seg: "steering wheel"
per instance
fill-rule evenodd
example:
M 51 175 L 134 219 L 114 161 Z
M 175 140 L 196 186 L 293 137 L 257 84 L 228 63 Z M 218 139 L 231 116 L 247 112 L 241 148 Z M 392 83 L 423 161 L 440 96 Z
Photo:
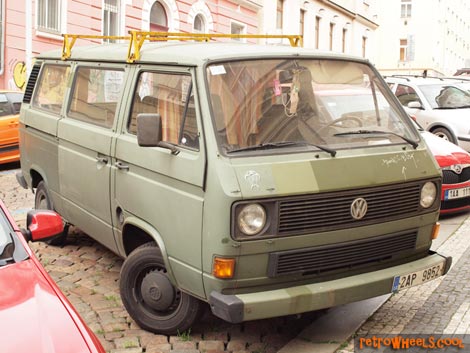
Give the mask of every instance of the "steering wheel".
M 358 128 L 363 126 L 363 123 L 361 119 L 357 117 L 349 115 L 347 115 L 333 120 L 326 125 L 322 127 L 318 130 L 319 133 L 325 129 L 332 127 L 347 128 L 356 127 Z M 347 121 L 351 122 L 349 124 L 341 125 L 337 125 L 338 123 L 345 122 L 349 122 Z

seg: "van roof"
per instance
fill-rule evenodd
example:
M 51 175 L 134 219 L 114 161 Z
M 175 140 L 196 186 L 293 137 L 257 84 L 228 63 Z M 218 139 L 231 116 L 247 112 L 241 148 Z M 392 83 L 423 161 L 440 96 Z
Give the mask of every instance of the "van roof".
M 364 62 L 369 62 L 365 59 L 338 53 L 327 52 L 283 45 L 265 45 L 229 42 L 173 42 L 144 43 L 140 51 L 140 59 L 135 63 L 170 63 L 179 65 L 194 66 L 199 66 L 209 61 L 267 57 L 278 56 L 305 56 L 318 58 L 347 59 Z M 105 62 L 125 62 L 128 56 L 129 46 L 127 43 L 117 44 L 97 44 L 85 46 L 74 46 L 72 50 L 71 56 L 68 60 L 81 60 Z M 62 54 L 62 50 L 52 50 L 41 54 L 36 58 L 43 59 L 61 59 Z

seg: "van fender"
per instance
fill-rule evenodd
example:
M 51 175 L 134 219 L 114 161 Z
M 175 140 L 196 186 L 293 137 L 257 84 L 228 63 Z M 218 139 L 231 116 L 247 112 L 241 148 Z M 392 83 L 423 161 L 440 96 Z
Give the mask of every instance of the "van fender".
M 159 232 L 150 224 L 134 216 L 130 216 L 125 218 L 124 222 L 122 224 L 122 229 L 125 229 L 126 225 L 131 225 L 141 230 L 149 236 L 156 244 L 160 251 L 167 271 L 167 275 L 169 276 L 172 283 L 176 285 L 176 281 L 172 271 L 163 239 Z M 121 230 L 121 239 L 119 239 L 121 244 L 117 244 L 122 250 L 123 248 L 123 253 L 127 256 L 124 245 L 124 235 Z

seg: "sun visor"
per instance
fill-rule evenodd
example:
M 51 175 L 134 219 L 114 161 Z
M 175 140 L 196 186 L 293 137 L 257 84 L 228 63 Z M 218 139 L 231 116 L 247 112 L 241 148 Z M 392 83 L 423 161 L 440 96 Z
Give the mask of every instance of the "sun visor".
M 364 72 L 362 69 L 362 65 L 357 63 L 333 60 L 316 60 L 314 61 L 307 61 L 306 63 L 312 74 L 313 82 L 320 84 L 360 84 L 364 82 Z

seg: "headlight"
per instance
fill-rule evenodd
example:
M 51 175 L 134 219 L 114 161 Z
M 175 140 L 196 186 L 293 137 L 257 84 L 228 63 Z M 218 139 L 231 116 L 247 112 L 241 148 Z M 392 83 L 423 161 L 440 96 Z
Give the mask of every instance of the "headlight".
M 420 204 L 423 208 L 427 208 L 431 207 L 436 199 L 437 193 L 437 189 L 436 185 L 432 182 L 426 182 L 423 186 L 421 190 L 421 193 Z
M 261 231 L 264 227 L 266 223 L 266 212 L 264 208 L 259 204 L 248 204 L 244 206 L 238 215 L 238 227 L 241 232 L 247 235 L 255 235 Z

